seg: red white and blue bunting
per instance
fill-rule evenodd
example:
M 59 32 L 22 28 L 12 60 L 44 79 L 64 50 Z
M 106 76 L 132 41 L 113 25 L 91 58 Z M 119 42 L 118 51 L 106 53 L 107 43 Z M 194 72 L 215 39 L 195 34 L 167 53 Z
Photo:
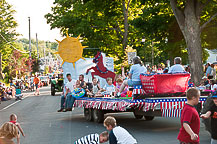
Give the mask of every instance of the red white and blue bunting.
M 89 98 L 86 97 L 77 99 L 76 100 L 74 104 L 74 107 L 87 108 L 99 109 L 106 110 L 123 111 L 127 111 L 127 109 L 131 109 L 132 108 L 141 110 L 145 112 L 152 110 L 154 111 L 157 105 L 160 105 L 160 109 L 162 113 L 162 117 L 180 117 L 181 115 L 181 111 L 183 108 L 187 100 L 186 98 L 174 98 L 166 99 L 168 98 L 158 99 L 137 99 L 133 100 L 125 99 L 102 98 Z M 200 98 L 200 102 L 202 106 L 205 101 L 206 101 L 206 98 Z
M 177 99 L 172 99 L 162 100 L 164 101 L 160 103 L 162 113 L 162 117 L 181 117 L 181 112 L 184 106 L 187 101 L 187 100 L 188 99 L 184 98 L 179 99 L 181 98 Z M 203 107 L 203 105 L 206 100 L 206 98 L 200 98 L 200 102 L 202 109 Z
M 142 85 L 137 85 L 135 86 L 134 87 L 133 92 L 134 96 L 135 94 L 140 95 L 146 94 L 145 93 L 145 92 L 142 87 Z
M 181 113 L 182 109 L 163 109 L 162 112 L 162 117 L 181 117 Z

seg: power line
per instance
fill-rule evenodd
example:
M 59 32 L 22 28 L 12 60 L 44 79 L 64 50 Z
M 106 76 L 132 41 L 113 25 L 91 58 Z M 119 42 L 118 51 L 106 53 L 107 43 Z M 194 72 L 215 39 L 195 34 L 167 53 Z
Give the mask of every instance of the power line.
M 25 52 L 18 49 L 11 44 L 10 43 L 1 33 L 0 35 L 9 45 L 10 45 L 16 50 L 22 53 L 27 53 L 29 52 Z

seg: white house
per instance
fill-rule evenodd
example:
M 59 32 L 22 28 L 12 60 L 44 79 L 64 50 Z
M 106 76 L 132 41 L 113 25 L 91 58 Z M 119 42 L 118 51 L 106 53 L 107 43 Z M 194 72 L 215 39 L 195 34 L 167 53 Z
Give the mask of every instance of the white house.
M 217 62 L 217 50 L 215 49 L 211 50 L 205 49 L 209 54 L 209 58 L 208 56 L 207 62 L 208 62 L 212 63 Z

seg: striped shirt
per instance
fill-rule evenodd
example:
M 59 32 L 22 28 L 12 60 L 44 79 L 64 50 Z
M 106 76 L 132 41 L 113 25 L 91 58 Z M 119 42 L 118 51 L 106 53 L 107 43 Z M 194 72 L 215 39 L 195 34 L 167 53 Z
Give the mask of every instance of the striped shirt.
M 99 135 L 97 134 L 92 134 L 85 136 L 77 140 L 74 144 L 100 144 L 99 139 Z

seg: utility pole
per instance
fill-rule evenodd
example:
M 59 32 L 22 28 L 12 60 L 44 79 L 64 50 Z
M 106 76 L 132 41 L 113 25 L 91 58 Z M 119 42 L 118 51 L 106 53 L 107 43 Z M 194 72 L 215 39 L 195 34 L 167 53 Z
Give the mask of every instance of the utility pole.
M 39 59 L 39 52 L 38 43 L 37 32 L 36 34 L 36 41 L 37 53 L 37 59 Z
M 30 27 L 31 29 L 30 24 L 30 17 L 28 17 L 29 25 L 29 74 L 31 77 L 31 34 Z
M 47 65 L 46 56 L 45 50 L 45 46 L 43 47 L 44 53 L 44 57 L 45 65 Z

